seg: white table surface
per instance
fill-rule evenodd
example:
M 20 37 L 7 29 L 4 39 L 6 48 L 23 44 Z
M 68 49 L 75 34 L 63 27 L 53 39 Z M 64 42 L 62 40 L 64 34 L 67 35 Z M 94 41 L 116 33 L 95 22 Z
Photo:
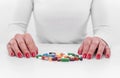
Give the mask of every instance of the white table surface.
M 100 60 L 96 60 L 94 57 L 92 60 L 88 60 L 84 59 L 81 63 L 81 61 L 77 62 L 70 62 L 66 63 L 58 62 L 52 62 L 44 61 L 34 58 L 27 59 L 25 58 L 20 59 L 15 57 L 10 57 L 7 52 L 6 46 L 3 44 L 1 44 L 0 47 L 0 78 L 120 78 L 120 46 L 115 46 L 111 49 L 112 51 L 112 55 L 110 59 L 105 59 L 104 57 Z M 77 44 L 41 44 L 37 46 L 39 46 L 39 50 L 41 53 L 46 52 L 52 51 L 61 52 L 77 52 L 78 48 L 81 45 Z

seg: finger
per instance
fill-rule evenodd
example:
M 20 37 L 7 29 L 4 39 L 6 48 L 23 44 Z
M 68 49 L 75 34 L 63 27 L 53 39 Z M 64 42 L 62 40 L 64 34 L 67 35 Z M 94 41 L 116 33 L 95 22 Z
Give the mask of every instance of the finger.
M 19 34 L 18 33 L 15 37 L 15 38 L 17 42 L 19 47 L 23 53 L 26 58 L 30 58 L 30 53 L 27 47 L 26 46 L 26 45 L 23 39 L 23 35 Z
M 83 58 L 86 58 L 88 52 L 92 39 L 91 37 L 87 37 L 84 41 L 83 44 L 83 53 L 82 51 Z
M 106 43 L 101 40 L 99 44 L 96 56 L 96 59 L 100 59 L 102 57 L 106 44 Z
M 110 58 L 111 54 L 110 48 L 107 46 L 105 48 L 105 56 L 106 58 Z
M 38 49 L 36 45 L 36 54 L 38 54 Z
M 87 59 L 91 59 L 93 56 L 98 46 L 100 41 L 97 37 L 93 37 L 89 50 L 87 54 Z
M 81 55 L 83 51 L 83 42 L 78 50 L 78 54 Z
M 11 48 L 10 44 L 8 44 L 7 47 L 9 54 L 9 55 L 13 57 L 14 55 L 15 57 L 15 54 L 13 50 Z
M 15 39 L 13 39 L 10 41 L 10 45 L 13 50 L 15 53 L 17 57 L 22 58 L 23 56 L 23 55 L 19 48 L 18 47 L 17 43 Z
M 36 46 L 30 34 L 26 33 L 24 36 L 24 39 L 27 46 L 33 58 L 34 57 L 36 56 Z

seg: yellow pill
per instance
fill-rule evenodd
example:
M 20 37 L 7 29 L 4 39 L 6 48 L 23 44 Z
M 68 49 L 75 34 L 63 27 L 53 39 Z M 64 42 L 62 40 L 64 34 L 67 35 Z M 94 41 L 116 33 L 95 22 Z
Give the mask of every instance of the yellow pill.
M 61 58 L 62 56 L 60 53 L 55 55 L 57 56 L 55 57 Z

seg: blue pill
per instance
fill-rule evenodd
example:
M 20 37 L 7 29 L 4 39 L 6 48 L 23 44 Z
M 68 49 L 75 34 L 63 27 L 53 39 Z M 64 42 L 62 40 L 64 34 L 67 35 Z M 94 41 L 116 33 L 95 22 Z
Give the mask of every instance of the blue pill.
M 47 56 L 48 58 L 49 54 L 48 53 L 44 53 L 43 56 Z
M 50 57 L 55 57 L 57 55 L 53 54 L 49 54 Z

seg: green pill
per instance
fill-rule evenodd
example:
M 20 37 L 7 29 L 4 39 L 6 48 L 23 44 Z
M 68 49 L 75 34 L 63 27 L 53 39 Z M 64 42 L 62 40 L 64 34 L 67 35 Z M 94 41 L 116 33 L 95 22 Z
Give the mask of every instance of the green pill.
M 71 60 L 68 58 L 61 58 L 61 62 L 69 62 Z
M 42 55 L 37 55 L 36 58 L 42 57 Z
M 75 57 L 79 57 L 79 55 L 75 55 Z
M 74 53 L 68 53 L 68 55 L 76 56 L 75 55 Z

